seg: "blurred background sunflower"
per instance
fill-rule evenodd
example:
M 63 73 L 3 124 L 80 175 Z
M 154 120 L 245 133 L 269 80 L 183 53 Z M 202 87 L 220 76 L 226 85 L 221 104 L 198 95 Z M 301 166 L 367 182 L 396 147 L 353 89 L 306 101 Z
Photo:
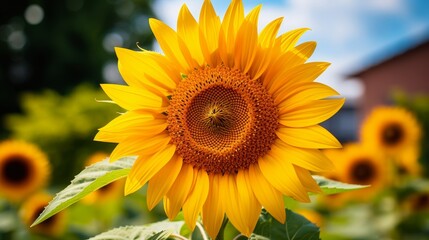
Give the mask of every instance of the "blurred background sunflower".
M 421 132 L 419 124 L 413 114 L 404 108 L 398 107 L 379 106 L 373 109 L 371 113 L 363 121 L 360 132 L 360 138 L 363 143 L 367 144 L 367 146 L 385 153 L 393 157 L 408 148 L 416 148 L 420 144 Z
M 3 196 L 12 201 L 21 201 L 27 197 L 30 194 L 42 188 L 47 185 L 51 170 L 49 161 L 46 155 L 36 145 L 22 141 L 14 140 L 10 140 L 6 141 L 0 142 L 0 196 Z
M 32 232 L 48 237 L 57 237 L 61 236 L 64 232 L 66 227 L 67 217 L 67 211 L 63 211 L 51 217 L 42 223 L 34 227 L 30 228 L 32 224 L 44 209 L 47 204 L 52 200 L 53 196 L 47 193 L 43 192 L 38 192 L 31 196 L 27 199 L 23 203 L 19 210 L 20 216 L 25 226 Z M 30 236 L 21 236 L 27 238 Z

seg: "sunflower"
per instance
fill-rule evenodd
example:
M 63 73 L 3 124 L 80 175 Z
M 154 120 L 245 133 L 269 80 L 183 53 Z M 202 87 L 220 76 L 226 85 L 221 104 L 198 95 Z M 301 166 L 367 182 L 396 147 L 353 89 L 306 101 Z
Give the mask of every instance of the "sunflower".
M 346 144 L 341 151 L 342 155 L 335 163 L 339 176 L 340 181 L 353 184 L 366 185 L 370 185 L 369 187 L 343 194 L 346 199 L 357 200 L 355 199 L 365 200 L 369 199 L 381 191 L 390 181 L 390 168 L 385 163 L 383 155 L 372 149 L 367 148 L 361 144 L 355 143 Z
M 106 202 L 117 199 L 123 192 L 123 188 L 124 182 L 123 184 L 122 178 L 121 180 L 115 181 L 108 184 L 91 193 L 84 198 L 83 201 L 84 202 L 88 204 L 98 204 Z M 91 155 L 88 158 L 85 162 L 87 166 L 94 164 L 105 159 L 109 157 L 110 156 L 106 153 L 102 152 L 96 152 Z
M 25 225 L 28 227 L 30 231 L 44 235 L 49 236 L 57 236 L 61 235 L 64 231 L 66 226 L 66 211 L 62 211 L 43 222 L 34 227 L 30 227 L 37 218 L 52 199 L 53 197 L 49 194 L 42 192 L 40 192 L 33 195 L 29 198 L 25 200 L 20 209 L 20 216 Z
M 35 145 L 23 141 L 15 140 L 8 140 L 0 143 L 0 195 L 3 195 L 11 201 L 20 201 L 30 194 L 43 187 L 47 183 L 50 172 L 50 166 L 46 155 Z
M 403 204 L 406 211 L 413 213 L 429 212 L 429 189 L 425 191 L 415 192 L 406 198 Z
M 405 109 L 400 107 L 379 106 L 373 109 L 373 110 L 362 123 L 360 134 L 362 142 L 375 149 L 382 151 L 391 156 L 397 155 L 406 148 L 418 146 L 421 135 L 421 130 L 417 120 L 412 114 L 412 113 Z
M 283 194 L 304 202 L 309 202 L 308 192 L 320 192 L 320 188 L 313 179 L 309 171 L 328 171 L 334 166 L 319 150 L 323 148 L 338 148 L 340 144 L 333 135 L 319 125 L 338 111 L 344 103 L 344 99 L 332 97 L 339 94 L 330 87 L 314 81 L 330 64 L 323 62 L 306 62 L 315 49 L 316 42 L 307 42 L 297 45 L 300 36 L 309 29 L 302 28 L 276 36 L 283 18 L 274 20 L 258 33 L 258 16 L 262 6 L 257 6 L 245 16 L 242 1 L 236 0 L 231 2 L 222 21 L 216 14 L 210 1 L 206 0 L 203 5 L 197 22 L 184 4 L 180 11 L 176 31 L 157 19 L 150 19 L 149 24 L 164 54 L 144 50 L 138 52 L 116 47 L 119 71 L 128 85 L 103 84 L 102 88 L 112 100 L 127 111 L 100 129 L 94 140 L 118 143 L 110 157 L 112 161 L 125 156 L 139 156 L 126 179 L 125 194 L 133 193 L 148 182 L 147 197 L 148 206 L 151 210 L 162 198 L 166 214 L 172 220 L 182 208 L 186 222 L 192 230 L 200 213 L 209 236 L 215 237 L 220 228 L 225 214 L 233 225 L 244 235 L 249 236 L 255 227 L 262 205 L 280 222 L 285 222 Z

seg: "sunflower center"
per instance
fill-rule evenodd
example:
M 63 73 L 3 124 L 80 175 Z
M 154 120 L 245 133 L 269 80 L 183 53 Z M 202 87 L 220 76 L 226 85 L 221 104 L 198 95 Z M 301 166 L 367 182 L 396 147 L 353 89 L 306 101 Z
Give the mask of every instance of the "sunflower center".
M 382 141 L 388 145 L 395 145 L 402 141 L 404 134 L 404 132 L 401 126 L 397 124 L 394 123 L 387 126 L 386 127 L 383 131 L 382 134 Z
M 375 167 L 374 166 L 371 162 L 364 159 L 363 160 L 357 161 L 352 167 L 352 171 L 351 176 L 354 182 L 354 183 L 363 184 L 368 184 L 372 182 L 376 175 Z
M 21 159 L 23 158 L 19 156 L 13 156 L 6 160 L 6 161 L 3 166 L 1 173 L 2 178 L 7 182 L 12 184 L 16 184 L 17 185 L 23 183 L 28 180 L 30 173 L 30 167 L 25 159 Z
M 168 111 L 168 130 L 178 152 L 183 158 L 184 162 L 205 170 L 209 173 L 223 174 L 228 173 L 236 173 L 240 169 L 248 168 L 250 164 L 256 163 L 258 159 L 269 151 L 272 143 L 276 138 L 275 131 L 278 125 L 278 112 L 273 100 L 259 81 L 251 79 L 236 69 L 232 69 L 221 65 L 214 68 L 208 67 L 196 70 L 190 74 L 180 83 L 172 97 Z

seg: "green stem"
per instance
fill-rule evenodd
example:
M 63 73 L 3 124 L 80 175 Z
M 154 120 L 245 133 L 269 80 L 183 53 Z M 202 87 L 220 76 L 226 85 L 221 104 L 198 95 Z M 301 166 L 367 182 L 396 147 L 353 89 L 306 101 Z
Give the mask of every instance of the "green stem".
M 217 237 L 216 235 L 216 240 L 223 240 L 224 238 L 224 234 L 225 228 L 228 222 L 228 218 L 226 217 L 225 217 L 219 231 Z
M 174 234 L 172 234 L 168 237 L 171 237 L 175 239 L 184 240 L 188 240 L 188 239 L 180 235 L 176 234 L 172 233 Z
M 237 240 L 241 237 L 245 235 L 240 234 L 236 236 L 236 238 L 235 236 L 233 240 Z
M 207 235 L 206 234 L 206 233 L 202 225 L 198 222 L 197 221 L 196 225 L 198 228 L 200 232 L 202 237 L 203 237 L 203 240 L 209 240 Z

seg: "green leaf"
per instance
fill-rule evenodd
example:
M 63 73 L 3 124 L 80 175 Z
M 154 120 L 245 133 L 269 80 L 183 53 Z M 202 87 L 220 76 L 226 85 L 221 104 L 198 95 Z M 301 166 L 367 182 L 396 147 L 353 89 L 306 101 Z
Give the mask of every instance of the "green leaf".
M 321 176 L 313 175 L 313 177 L 316 181 L 317 183 L 320 187 L 324 194 L 335 194 L 349 191 L 356 190 L 364 188 L 369 187 L 368 185 L 363 185 L 349 184 L 332 180 L 326 178 Z
M 255 229 L 254 234 L 257 236 L 262 236 L 271 239 L 299 240 L 318 240 L 321 238 L 319 236 L 320 232 L 319 228 L 315 225 L 302 216 L 293 212 L 290 210 L 286 209 L 286 222 L 283 224 L 279 222 L 275 219 L 264 209 L 263 209 Z M 260 237 L 255 239 L 261 239 Z
M 92 192 L 114 181 L 127 176 L 135 160 L 135 157 L 127 157 L 118 160 L 112 163 L 110 163 L 108 158 L 102 161 L 94 164 L 86 168 L 81 172 L 72 180 L 70 185 L 57 194 L 35 221 L 32 226 L 36 225 L 47 219 L 57 213 L 63 210 Z
M 100 234 L 96 236 L 89 239 L 90 240 L 145 240 L 143 239 L 152 240 L 163 240 L 169 238 L 173 234 L 179 234 L 181 228 L 184 224 L 184 221 L 175 221 L 171 222 L 169 220 L 141 226 L 129 226 L 116 228 Z

